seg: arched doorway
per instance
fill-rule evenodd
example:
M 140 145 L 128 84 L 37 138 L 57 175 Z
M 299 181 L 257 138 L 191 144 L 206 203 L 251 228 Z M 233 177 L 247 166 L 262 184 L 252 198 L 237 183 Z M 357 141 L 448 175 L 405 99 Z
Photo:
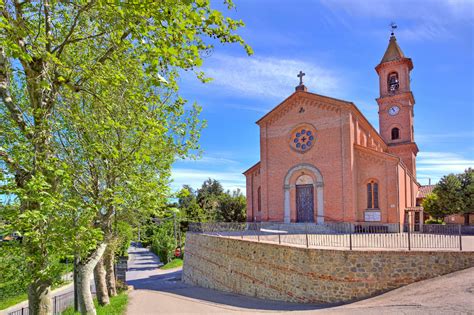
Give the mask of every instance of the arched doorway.
M 296 183 L 296 210 L 297 222 L 314 222 L 314 182 L 312 177 L 308 175 L 303 174 L 297 178 Z
M 302 163 L 291 168 L 285 177 L 284 184 L 284 223 L 290 223 L 291 221 L 304 222 L 314 222 L 315 218 L 318 223 L 324 223 L 324 207 L 323 178 L 320 172 L 315 166 L 306 163 Z M 310 202 L 312 202 L 312 211 L 313 215 L 310 221 L 309 217 L 311 212 L 311 206 Z M 298 209 L 300 209 L 300 216 L 298 216 Z

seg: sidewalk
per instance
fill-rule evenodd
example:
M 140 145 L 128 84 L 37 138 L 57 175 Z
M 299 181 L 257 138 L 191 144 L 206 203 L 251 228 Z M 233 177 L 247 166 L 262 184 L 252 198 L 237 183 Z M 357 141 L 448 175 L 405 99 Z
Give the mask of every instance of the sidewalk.
M 181 282 L 181 268 L 166 271 L 158 269 L 160 263 L 158 257 L 145 248 L 130 249 L 129 270 L 127 274 L 127 283 L 134 286 L 134 290 L 129 293 L 129 303 L 127 311 L 128 315 L 171 314 L 266 314 L 270 313 L 277 314 L 354 314 L 367 315 L 390 314 L 471 314 L 474 309 L 474 300 L 472 296 L 474 285 L 474 268 L 464 270 L 443 276 L 415 283 L 386 293 L 379 296 L 353 303 L 340 306 L 301 304 L 265 300 L 188 285 Z

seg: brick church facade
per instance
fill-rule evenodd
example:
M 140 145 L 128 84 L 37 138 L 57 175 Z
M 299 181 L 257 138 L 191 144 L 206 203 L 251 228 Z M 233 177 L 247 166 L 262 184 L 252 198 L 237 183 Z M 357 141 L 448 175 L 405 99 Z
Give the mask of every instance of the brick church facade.
M 354 103 L 308 92 L 301 79 L 296 91 L 257 122 L 260 128 L 260 161 L 246 171 L 247 221 L 309 222 L 363 222 L 398 223 L 419 221 L 423 216 L 415 206 L 419 185 L 416 179 L 416 157 L 418 150 L 414 137 L 414 98 L 410 88 L 410 72 L 413 68 L 412 59 L 405 57 L 393 33 L 386 51 L 380 63 L 375 69 L 379 76 L 380 96 L 377 100 L 379 107 L 379 133 L 367 120 Z

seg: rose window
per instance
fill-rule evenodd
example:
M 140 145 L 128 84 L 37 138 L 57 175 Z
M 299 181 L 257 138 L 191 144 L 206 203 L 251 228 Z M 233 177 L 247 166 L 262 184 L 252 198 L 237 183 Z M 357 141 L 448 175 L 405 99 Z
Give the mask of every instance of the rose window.
M 314 142 L 315 138 L 314 131 L 310 130 L 307 129 L 309 128 L 301 128 L 294 132 L 294 134 L 292 142 L 292 147 L 298 151 L 304 152 L 311 148 L 313 145 L 314 147 Z

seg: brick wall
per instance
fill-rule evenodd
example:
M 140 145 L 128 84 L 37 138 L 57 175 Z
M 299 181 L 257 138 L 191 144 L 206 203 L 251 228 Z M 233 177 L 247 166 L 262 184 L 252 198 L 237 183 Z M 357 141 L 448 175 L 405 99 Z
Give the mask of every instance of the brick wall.
M 422 252 L 384 251 L 352 251 L 309 249 L 223 238 L 189 233 L 186 240 L 186 250 L 183 273 L 183 281 L 190 284 L 261 298 L 306 303 L 330 303 L 345 302 L 369 297 L 411 283 L 474 266 L 474 252 L 426 251 Z

